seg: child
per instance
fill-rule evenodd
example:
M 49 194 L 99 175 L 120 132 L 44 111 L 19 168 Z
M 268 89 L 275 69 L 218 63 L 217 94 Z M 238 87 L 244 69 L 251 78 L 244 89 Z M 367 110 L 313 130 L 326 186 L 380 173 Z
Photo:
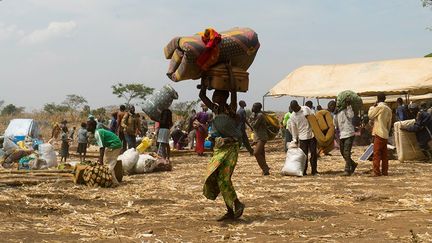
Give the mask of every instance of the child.
M 172 112 L 168 109 L 164 109 L 161 113 L 160 125 L 158 133 L 157 142 L 159 143 L 158 148 L 158 153 L 161 157 L 166 159 L 169 160 L 170 156 L 170 148 L 169 143 L 170 129 L 173 125 L 172 116 Z
M 61 144 L 61 149 L 60 153 L 61 157 L 61 162 L 66 162 L 66 160 L 69 155 L 69 142 L 70 140 L 68 134 L 68 130 L 66 126 L 63 126 L 62 128 L 61 139 L 62 143 Z
M 85 161 L 87 147 L 88 137 L 87 128 L 86 130 L 87 125 L 84 121 L 81 125 L 80 129 L 78 131 L 78 146 L 77 153 L 79 154 L 80 160 L 81 162 Z

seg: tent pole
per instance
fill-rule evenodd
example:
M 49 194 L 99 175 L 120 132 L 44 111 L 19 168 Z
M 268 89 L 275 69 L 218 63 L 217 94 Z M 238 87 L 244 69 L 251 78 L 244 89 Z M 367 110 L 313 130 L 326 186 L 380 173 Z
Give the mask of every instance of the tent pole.
M 317 102 L 317 106 L 320 105 L 319 98 L 316 98 Z
M 305 104 L 305 97 L 303 97 L 303 107 Z
M 268 92 L 264 94 L 262 98 L 262 110 L 265 111 L 265 98 L 268 94 L 270 92 Z

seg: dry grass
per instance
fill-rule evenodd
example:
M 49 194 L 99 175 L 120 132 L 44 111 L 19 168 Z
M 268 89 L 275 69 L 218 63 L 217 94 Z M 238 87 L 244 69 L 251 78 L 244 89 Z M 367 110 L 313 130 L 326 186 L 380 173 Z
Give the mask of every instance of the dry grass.
M 333 156 L 319 159 L 320 176 L 309 176 L 300 178 L 279 176 L 279 171 L 285 161 L 280 141 L 273 141 L 267 151 L 268 162 L 272 169 L 272 176 L 263 177 L 255 160 L 242 151 L 233 179 L 239 197 L 247 206 L 244 216 L 239 221 L 216 222 L 215 219 L 224 213 L 224 204 L 220 197 L 215 202 L 207 200 L 202 196 L 202 181 L 207 159 L 198 157 L 191 153 L 178 153 L 173 159 L 174 168 L 172 172 L 127 176 L 120 187 L 113 189 L 90 188 L 75 185 L 63 175 L 42 177 L 46 179 L 37 185 L 17 187 L 0 187 L 0 216 L 2 220 L 0 231 L 3 241 L 17 242 L 36 241 L 62 242 L 69 241 L 130 242 L 227 242 L 242 241 L 265 242 L 424 242 L 432 241 L 432 225 L 431 164 L 390 162 L 390 177 L 369 178 L 371 162 L 361 162 L 355 175 L 351 177 L 341 176 L 344 163 L 338 152 L 334 151 Z M 10 176 L 32 178 L 37 175 L 22 175 L 0 174 L 0 184 Z M 353 158 L 358 158 L 363 148 L 355 148 Z

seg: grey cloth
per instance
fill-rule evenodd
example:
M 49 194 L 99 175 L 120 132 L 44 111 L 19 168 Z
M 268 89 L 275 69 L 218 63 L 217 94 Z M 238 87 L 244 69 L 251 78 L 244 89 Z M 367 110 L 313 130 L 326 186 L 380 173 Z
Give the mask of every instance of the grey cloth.
M 168 144 L 169 142 L 170 130 L 165 128 L 160 128 L 158 132 L 157 142 L 160 143 L 164 143 Z
M 240 130 L 237 125 L 235 120 L 227 115 L 225 114 L 220 114 L 215 116 L 212 122 L 212 128 L 216 131 L 222 135 L 222 137 L 230 137 L 235 138 L 239 141 L 242 137 L 242 135 Z
M 76 142 L 81 143 L 87 143 L 88 138 L 87 135 L 87 130 L 84 128 L 80 128 L 78 131 L 78 141 Z

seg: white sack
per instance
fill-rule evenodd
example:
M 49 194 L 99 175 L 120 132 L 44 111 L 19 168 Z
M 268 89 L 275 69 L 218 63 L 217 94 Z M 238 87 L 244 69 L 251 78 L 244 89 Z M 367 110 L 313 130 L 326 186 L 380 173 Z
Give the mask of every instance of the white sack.
M 282 175 L 303 176 L 303 172 L 305 167 L 306 157 L 306 156 L 303 151 L 299 148 L 289 148 L 286 155 L 286 160 L 281 172 Z
M 133 171 L 133 169 L 139 158 L 139 154 L 136 150 L 135 148 L 132 148 L 126 151 L 122 154 L 118 156 L 118 160 L 121 160 L 122 162 L 123 174 L 131 174 Z
M 146 154 L 140 154 L 139 157 L 138 161 L 135 166 L 134 171 L 134 172 L 138 174 L 147 173 L 153 172 L 156 166 L 156 159 L 150 155 Z
M 56 167 L 58 165 L 57 160 L 57 156 L 53 146 L 49 143 L 46 143 L 38 145 L 39 155 L 40 153 L 40 158 L 46 161 L 48 168 L 52 167 Z

